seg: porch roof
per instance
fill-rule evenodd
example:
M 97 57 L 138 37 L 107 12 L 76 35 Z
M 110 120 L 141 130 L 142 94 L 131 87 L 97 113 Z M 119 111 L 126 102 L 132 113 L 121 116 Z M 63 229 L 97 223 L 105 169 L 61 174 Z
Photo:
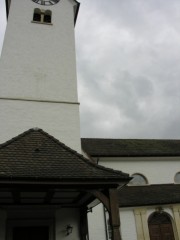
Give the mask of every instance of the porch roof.
M 128 182 L 130 178 L 128 174 L 100 166 L 83 157 L 83 156 L 76 152 L 42 130 L 35 128 L 27 131 L 5 143 L 0 146 L 0 182 L 3 180 L 19 180 L 48 181 L 56 181 L 61 183 L 71 181 L 72 182 L 80 181 L 82 183 L 90 181 L 93 182 L 106 182 L 110 183 Z

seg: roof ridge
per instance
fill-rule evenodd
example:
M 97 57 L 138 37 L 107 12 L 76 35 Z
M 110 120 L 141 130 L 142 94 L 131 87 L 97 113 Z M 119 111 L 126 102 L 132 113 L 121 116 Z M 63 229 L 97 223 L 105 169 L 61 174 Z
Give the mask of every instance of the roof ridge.
M 152 139 L 144 138 L 86 138 L 82 137 L 81 140 L 123 140 L 121 141 L 130 140 L 130 141 L 133 140 L 131 141 L 135 140 L 150 141 L 180 141 L 180 139 L 176 138 L 177 139 L 162 139 L 150 138 Z

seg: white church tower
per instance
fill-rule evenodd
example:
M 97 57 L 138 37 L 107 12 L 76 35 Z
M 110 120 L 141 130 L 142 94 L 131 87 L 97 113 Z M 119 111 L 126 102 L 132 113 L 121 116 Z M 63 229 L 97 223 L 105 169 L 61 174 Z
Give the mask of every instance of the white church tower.
M 9 11 L 8 21 L 0 65 L 0 143 L 4 142 L 31 128 L 37 127 L 42 129 L 80 153 L 80 136 L 79 105 L 77 95 L 76 62 L 75 53 L 74 27 L 79 7 L 79 3 L 74 0 L 7 0 Z

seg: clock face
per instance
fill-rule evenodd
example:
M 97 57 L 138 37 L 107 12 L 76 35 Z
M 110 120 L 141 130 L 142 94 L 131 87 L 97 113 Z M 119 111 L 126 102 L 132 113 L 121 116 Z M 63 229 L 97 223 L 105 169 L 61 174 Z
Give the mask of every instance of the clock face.
M 55 4 L 59 2 L 61 0 L 31 0 L 34 2 L 41 5 L 50 6 Z

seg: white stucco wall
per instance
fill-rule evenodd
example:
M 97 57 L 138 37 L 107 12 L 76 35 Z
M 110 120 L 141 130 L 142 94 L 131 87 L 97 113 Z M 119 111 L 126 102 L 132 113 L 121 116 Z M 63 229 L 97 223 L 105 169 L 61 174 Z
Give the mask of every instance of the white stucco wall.
M 43 6 L 35 3 L 30 0 L 13 0 L 11 3 L 10 11 L 0 64 L 0 82 L 1 86 L 0 91 L 0 120 L 1 124 L 0 137 L 0 144 L 31 128 L 37 127 L 42 129 L 75 150 L 81 153 L 80 139 L 79 105 L 77 98 L 76 62 L 75 55 L 74 24 L 74 8 L 75 1 L 71 0 L 62 0 L 53 6 Z M 46 9 L 52 10 L 52 25 L 32 23 L 33 13 L 35 8 Z
M 56 240 L 60 240 L 64 239 L 69 240 L 78 240 L 80 239 L 79 228 L 79 210 L 77 209 L 61 209 L 56 211 L 56 223 L 55 238 Z M 72 234 L 71 234 L 67 236 L 66 233 L 66 227 L 69 223 L 73 228 Z
M 99 164 L 108 167 L 128 173 L 131 175 L 135 173 L 140 173 L 144 175 L 147 179 L 149 184 L 159 184 L 174 183 L 174 177 L 176 173 L 180 171 L 180 157 L 142 157 L 138 158 L 134 157 L 132 158 L 128 157 L 122 158 L 100 158 L 99 160 Z
M 90 211 L 88 214 L 89 235 L 89 239 L 92 240 L 96 239 L 100 240 L 104 240 L 107 239 L 106 236 L 106 229 L 105 225 L 103 205 L 101 204 L 100 204 L 93 208 L 92 213 Z M 122 238 L 122 240 L 137 240 L 136 228 L 134 215 L 133 210 L 134 209 L 120 209 L 120 230 Z M 107 213 L 107 218 L 109 218 L 108 215 Z
M 88 213 L 88 217 L 89 235 L 89 240 L 94 240 L 98 239 L 99 240 L 105 240 L 106 238 L 105 221 L 104 219 L 103 206 L 102 204 L 99 204 L 91 210 L 93 211 Z
M 23 101 L 18 101 L 0 100 L 0 120 L 1 124 L 0 137 L 0 142 L 2 143 L 14 137 L 31 128 L 37 127 L 41 128 L 45 131 L 70 147 L 75 150 L 80 152 L 80 134 L 78 126 L 79 126 L 79 106 L 77 105 L 66 104 L 50 103 L 39 102 Z
M 76 64 L 75 53 L 74 26 L 74 16 L 73 1 L 69 0 L 62 0 L 54 6 L 43 6 L 35 3 L 30 0 L 12 0 L 10 10 L 10 11 L 1 58 L 0 75 L 1 86 L 0 91 L 0 97 L 20 98 L 44 100 L 64 101 L 77 102 L 77 97 Z M 33 13 L 35 8 L 46 9 L 52 10 L 52 25 L 32 23 Z
M 120 209 L 120 220 L 121 224 L 120 231 L 121 232 L 122 240 L 137 240 L 137 236 L 136 229 L 135 220 L 134 216 L 133 209 Z

